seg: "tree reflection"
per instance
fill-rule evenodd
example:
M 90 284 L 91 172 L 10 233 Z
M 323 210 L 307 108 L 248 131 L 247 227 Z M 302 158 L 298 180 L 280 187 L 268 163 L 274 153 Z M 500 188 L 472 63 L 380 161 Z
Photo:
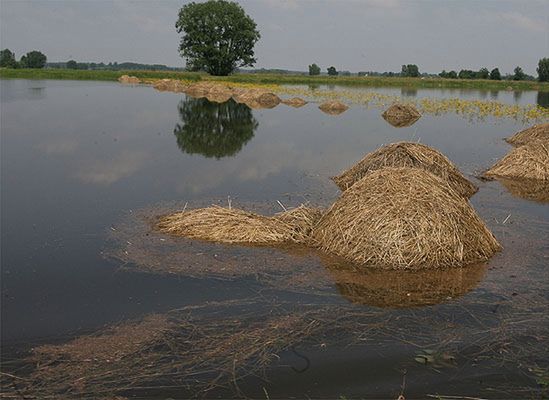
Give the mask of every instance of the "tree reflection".
M 537 104 L 541 107 L 545 108 L 549 108 L 549 92 L 545 91 L 538 91 L 537 96 Z
M 185 153 L 192 154 L 201 154 L 206 157 L 221 158 L 236 155 L 253 136 L 258 124 L 249 107 L 244 104 L 238 104 L 232 100 L 222 103 L 213 103 L 204 98 L 187 98 L 179 102 L 178 109 L 181 122 L 175 126 L 174 131 L 179 148 Z

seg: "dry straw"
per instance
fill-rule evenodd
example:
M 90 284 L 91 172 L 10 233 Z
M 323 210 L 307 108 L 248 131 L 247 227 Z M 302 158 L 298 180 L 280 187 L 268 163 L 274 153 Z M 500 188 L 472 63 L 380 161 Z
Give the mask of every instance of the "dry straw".
M 298 97 L 292 97 L 294 98 L 286 99 L 281 101 L 283 104 L 291 106 L 295 108 L 299 108 L 307 104 L 308 103 L 304 100 Z
M 328 101 L 321 104 L 320 104 L 318 108 L 325 113 L 331 115 L 338 115 L 346 111 L 349 107 L 345 104 L 339 101 Z
M 464 266 L 486 260 L 500 249 L 500 245 L 467 201 L 451 188 L 447 182 L 427 171 L 415 168 L 384 168 L 368 174 L 343 193 L 312 230 L 312 239 L 319 248 L 326 252 L 338 255 L 351 262 L 389 269 L 420 269 Z
M 265 89 L 259 88 L 241 88 L 233 90 L 233 99 L 238 103 L 242 103 L 246 104 L 249 108 L 273 108 L 280 104 L 281 100 L 277 95 Z
M 526 145 L 515 148 L 488 170 L 485 174 L 488 177 L 499 177 L 519 179 L 549 180 L 549 140 L 539 139 L 528 142 Z
M 138 78 L 134 76 L 123 75 L 118 79 L 119 81 L 120 82 L 126 84 L 139 84 L 140 82 L 139 78 Z
M 466 179 L 448 158 L 438 151 L 428 146 L 418 143 L 400 142 L 387 145 L 367 155 L 360 161 L 352 167 L 338 176 L 332 178 L 338 187 L 342 190 L 346 190 L 359 180 L 369 173 L 387 167 L 410 167 L 423 169 L 432 173 L 446 181 L 458 193 L 462 196 L 468 198 L 474 194 L 478 190 L 476 186 Z
M 320 218 L 322 213 L 319 209 L 302 206 L 268 217 L 233 208 L 225 208 L 215 205 L 210 207 L 179 212 L 162 217 L 157 224 L 157 229 L 164 233 L 181 236 L 193 239 L 199 239 L 223 243 L 263 245 L 271 245 L 289 243 L 306 243 L 312 228 Z
M 523 145 L 537 139 L 543 139 L 549 142 L 549 122 L 544 124 L 536 125 L 518 132 L 511 137 L 506 139 L 507 142 L 515 146 Z

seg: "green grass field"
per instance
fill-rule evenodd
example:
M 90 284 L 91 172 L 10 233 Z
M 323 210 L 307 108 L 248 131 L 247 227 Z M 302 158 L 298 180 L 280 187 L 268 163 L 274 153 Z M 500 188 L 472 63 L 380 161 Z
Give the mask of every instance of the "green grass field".
M 165 78 L 176 79 L 197 80 L 204 79 L 243 83 L 262 84 L 336 85 L 355 86 L 378 87 L 436 88 L 462 88 L 494 90 L 505 90 L 509 88 L 516 90 L 530 90 L 549 91 L 549 83 L 543 83 L 532 81 L 509 81 L 473 80 L 430 78 L 370 77 L 359 77 L 353 76 L 349 77 L 339 76 L 335 77 L 323 76 L 294 75 L 276 74 L 250 74 L 242 73 L 224 77 L 216 77 L 201 73 L 170 71 L 126 71 L 92 70 L 42 69 L 2 69 L 0 71 L 0 78 L 39 79 L 84 80 L 115 81 L 124 74 L 136 76 L 141 79 L 161 79 Z

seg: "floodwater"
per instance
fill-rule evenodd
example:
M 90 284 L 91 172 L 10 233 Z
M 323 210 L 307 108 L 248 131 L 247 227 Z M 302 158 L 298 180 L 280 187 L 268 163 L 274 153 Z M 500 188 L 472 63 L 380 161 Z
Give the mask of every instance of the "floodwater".
M 325 115 L 312 103 L 298 109 L 280 105 L 274 109 L 254 110 L 230 101 L 220 104 L 145 87 L 96 82 L 1 80 L 1 160 L 2 372 L 43 381 L 36 396 L 97 397 L 97 382 L 61 384 L 54 374 L 67 374 L 57 363 L 44 375 L 33 375 L 31 349 L 52 343 L 61 346 L 91 334 L 103 335 L 109 327 L 130 325 L 130 330 L 147 332 L 139 322 L 145 318 L 174 327 L 172 349 L 155 358 L 156 347 L 147 349 L 151 369 L 161 372 L 154 376 L 143 374 L 136 366 L 122 368 L 123 385 L 106 372 L 101 394 L 115 394 L 132 398 L 240 397 L 265 398 L 397 398 L 400 393 L 409 399 L 438 395 L 490 398 L 538 398 L 546 394 L 548 382 L 548 315 L 549 205 L 511 192 L 498 181 L 484 182 L 473 178 L 511 149 L 502 139 L 525 127 L 522 121 L 488 117 L 481 121 L 450 113 L 441 116 L 425 115 L 410 127 L 394 128 L 380 116 L 382 110 L 355 105 L 339 116 Z M 302 249 L 274 249 L 225 246 L 174 239 L 150 232 L 145 217 L 175 209 L 215 203 L 270 213 L 306 202 L 327 207 L 340 193 L 329 179 L 383 144 L 404 140 L 417 141 L 435 147 L 450 158 L 480 189 L 470 201 L 505 248 L 485 265 L 415 276 L 392 273 L 343 271 L 338 262 Z M 454 97 L 548 106 L 546 93 L 371 89 L 401 96 Z M 91 359 L 100 365 L 102 352 L 92 340 L 89 358 L 74 360 L 82 377 Z M 26 386 L 15 378 L 5 377 L 2 390 L 20 393 Z M 141 360 L 144 354 L 127 348 L 129 359 Z M 196 317 L 188 335 L 190 309 Z M 258 342 L 263 353 L 251 351 Z M 135 339 L 121 337 L 125 344 Z

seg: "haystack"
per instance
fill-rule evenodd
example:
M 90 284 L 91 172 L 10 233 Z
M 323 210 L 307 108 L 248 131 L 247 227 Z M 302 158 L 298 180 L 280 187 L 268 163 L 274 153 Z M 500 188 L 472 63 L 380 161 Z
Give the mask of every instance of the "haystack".
M 450 160 L 437 150 L 423 144 L 406 142 L 399 142 L 387 145 L 367 155 L 355 165 L 338 176 L 332 178 L 336 184 L 341 190 L 345 190 L 369 173 L 387 167 L 410 167 L 424 169 L 443 179 L 458 193 L 464 197 L 468 198 L 477 192 L 478 188 L 465 178 Z
M 325 113 L 331 115 L 338 115 L 346 111 L 349 107 L 345 104 L 339 101 L 328 101 L 319 105 L 319 109 Z
M 353 269 L 342 263 L 334 262 L 327 262 L 323 259 L 323 263 L 327 268 L 335 282 L 336 287 L 342 296 L 352 303 L 387 308 L 406 308 L 439 304 L 456 298 L 475 288 L 481 280 L 486 270 L 484 264 L 478 264 L 465 268 L 448 268 L 436 270 L 405 271 L 399 270 L 380 270 L 369 268 L 358 270 Z
M 484 174 L 488 177 L 500 177 L 522 179 L 549 180 L 549 139 L 538 139 L 529 142 L 522 146 L 516 148 L 509 152 L 505 157 L 500 160 Z
M 190 96 L 196 98 L 200 98 L 205 97 L 209 94 L 211 89 L 217 84 L 213 82 L 201 81 L 200 82 L 194 83 L 190 85 L 186 88 L 185 93 Z
M 233 91 L 233 99 L 238 103 L 243 103 L 252 108 L 273 108 L 280 104 L 281 100 L 277 95 L 265 89 L 259 88 L 253 88 L 249 89 L 241 88 Z
M 121 83 L 128 84 L 139 84 L 140 82 L 139 78 L 138 78 L 134 76 L 123 75 L 117 80 Z
M 169 91 L 173 92 L 180 93 L 184 92 L 186 90 L 187 86 L 185 83 L 179 80 L 171 79 L 163 79 L 155 82 L 153 86 L 156 89 L 160 91 Z
M 233 92 L 232 88 L 221 84 L 213 84 L 209 89 L 206 98 L 210 101 L 219 103 L 223 103 L 232 98 Z
M 421 116 L 418 110 L 411 104 L 407 104 L 395 103 L 388 108 L 385 112 L 383 112 L 382 116 L 387 122 L 396 127 L 402 127 L 409 126 L 416 122 Z
M 459 267 L 486 260 L 501 247 L 467 201 L 451 188 L 446 181 L 424 170 L 416 168 L 386 168 L 371 172 L 344 192 L 323 216 L 312 232 L 312 241 L 323 251 L 337 255 L 351 262 L 389 269 L 421 269 L 451 267 Z
M 198 239 L 224 243 L 233 243 L 263 245 L 269 245 L 289 243 L 307 243 L 313 226 L 318 222 L 322 213 L 319 209 L 307 207 L 303 205 L 294 209 L 276 214 L 272 218 L 232 208 L 225 208 L 216 206 L 180 212 L 163 217 L 157 224 L 157 229 L 164 233 L 181 236 L 193 239 Z
M 549 122 L 544 124 L 536 125 L 518 132 L 511 137 L 506 139 L 507 142 L 515 146 L 520 146 L 529 143 L 529 142 L 537 139 L 541 139 L 549 141 Z
M 289 106 L 296 108 L 299 108 L 307 104 L 308 103 L 304 100 L 298 97 L 293 97 L 293 98 L 282 100 L 282 103 Z

